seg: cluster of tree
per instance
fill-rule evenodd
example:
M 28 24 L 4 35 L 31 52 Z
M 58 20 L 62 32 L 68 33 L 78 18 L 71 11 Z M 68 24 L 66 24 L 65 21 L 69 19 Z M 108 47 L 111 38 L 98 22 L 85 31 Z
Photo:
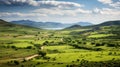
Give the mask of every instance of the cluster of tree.
M 60 51 L 56 49 L 53 50 L 47 49 L 47 53 L 61 53 L 61 52 L 61 51 Z M 62 53 L 64 52 L 62 50 L 62 52 Z
M 106 44 L 104 43 L 95 43 L 95 46 L 104 46 Z
M 120 56 L 120 53 L 114 52 L 109 52 L 108 55 Z
M 66 43 L 64 42 L 58 42 L 50 41 L 52 42 L 46 41 L 42 43 L 44 44 L 42 45 L 51 46 L 58 45 L 62 45 Z
M 66 65 L 66 67 L 120 67 L 120 60 L 115 60 L 114 59 L 107 61 L 103 61 L 97 62 L 93 61 L 81 60 L 80 64 L 78 65 L 74 64 L 70 65 Z
M 101 48 L 89 47 L 77 44 L 68 44 L 78 49 L 84 49 L 89 50 L 100 51 L 103 49 Z
M 39 50 L 38 53 L 41 57 L 45 57 L 47 53 L 44 51 Z
M 72 39 L 70 38 L 63 38 L 63 42 L 67 43 L 71 43 L 72 41 Z
M 15 64 L 13 65 L 19 65 L 21 63 L 19 61 L 15 60 L 7 62 L 7 64 L 11 65 Z
M 25 49 L 30 49 L 34 50 L 37 49 L 33 46 L 21 47 L 17 47 L 14 45 L 10 45 L 12 46 L 8 45 L 6 46 L 0 46 L 0 47 L 4 48 L 15 49 L 13 50 Z
M 110 47 L 120 47 L 120 44 L 116 43 L 108 43 L 107 46 Z

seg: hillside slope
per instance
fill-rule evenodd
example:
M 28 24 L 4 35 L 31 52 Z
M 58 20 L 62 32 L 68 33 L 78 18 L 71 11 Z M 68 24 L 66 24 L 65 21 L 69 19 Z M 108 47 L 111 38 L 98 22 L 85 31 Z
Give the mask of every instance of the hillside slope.
M 64 28 L 68 30 L 69 29 L 73 29 L 74 30 L 75 29 L 88 28 L 98 29 L 103 26 L 115 26 L 113 25 L 117 26 L 115 25 L 119 26 L 120 24 L 120 20 L 117 20 L 113 21 L 107 21 L 100 24 L 88 26 L 83 26 L 77 25 L 73 25 L 66 28 Z
M 109 22 L 105 22 L 97 25 L 91 26 L 87 26 L 83 27 L 83 26 L 74 25 L 70 27 L 63 29 L 65 30 L 69 30 L 72 32 L 69 34 L 74 35 L 82 35 L 83 37 L 90 38 L 100 38 L 111 39 L 115 38 L 113 39 L 120 39 L 120 35 L 119 37 L 120 33 L 119 34 L 120 30 L 120 21 L 107 21 Z
M 38 31 L 43 29 L 40 29 L 28 26 L 15 24 L 11 23 L 8 22 L 1 19 L 0 20 L 0 32 L 14 33 L 21 33 L 30 32 L 28 33 L 35 31 L 37 31 L 38 29 Z
M 120 25 L 120 20 L 117 20 L 113 21 L 107 21 L 97 25 L 98 26 L 107 26 L 116 25 Z

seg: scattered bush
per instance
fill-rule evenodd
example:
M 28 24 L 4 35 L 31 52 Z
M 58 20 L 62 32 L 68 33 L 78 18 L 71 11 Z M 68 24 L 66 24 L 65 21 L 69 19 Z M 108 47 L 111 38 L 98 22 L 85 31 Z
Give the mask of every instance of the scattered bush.
M 32 46 L 27 46 L 26 49 L 32 49 Z
M 46 56 L 46 52 L 44 51 L 38 51 L 38 54 L 42 56 L 42 57 Z
M 15 49 L 17 47 L 15 46 L 11 46 L 11 48 Z
M 19 61 L 14 60 L 14 64 L 19 65 L 20 64 Z

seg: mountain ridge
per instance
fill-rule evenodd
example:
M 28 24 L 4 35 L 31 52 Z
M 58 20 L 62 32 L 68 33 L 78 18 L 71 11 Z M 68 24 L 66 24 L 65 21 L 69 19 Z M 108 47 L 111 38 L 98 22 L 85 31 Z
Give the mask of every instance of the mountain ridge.
M 0 27 L 4 27 L 13 28 L 13 27 L 18 28 L 28 28 L 39 29 L 34 27 L 29 26 L 16 24 L 8 22 L 4 20 L 0 19 Z
M 73 25 L 69 27 L 65 28 L 66 29 L 70 29 L 68 28 L 73 29 L 85 28 L 92 28 L 96 30 L 97 29 L 99 29 L 99 27 L 104 26 L 111 26 L 116 25 L 120 25 L 120 20 L 115 20 L 113 21 L 107 21 L 100 24 L 88 26 L 78 26 L 75 28 L 75 25 Z
M 87 26 L 92 25 L 92 23 L 86 22 L 79 22 L 70 24 L 66 24 L 57 22 L 39 22 L 27 20 L 19 20 L 17 21 L 11 21 L 11 23 L 17 24 L 26 25 L 39 28 L 65 28 L 70 26 L 75 25 Z

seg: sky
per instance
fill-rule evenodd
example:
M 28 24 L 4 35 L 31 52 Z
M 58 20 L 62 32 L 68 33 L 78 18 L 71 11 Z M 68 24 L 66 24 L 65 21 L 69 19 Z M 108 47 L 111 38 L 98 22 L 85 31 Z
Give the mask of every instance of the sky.
M 6 20 L 7 21 L 24 20 L 30 20 L 40 22 L 55 22 L 68 23 L 85 22 L 90 22 L 94 24 L 98 24 L 107 21 L 116 20 L 120 20 L 120 0 L 0 0 L 0 19 Z

